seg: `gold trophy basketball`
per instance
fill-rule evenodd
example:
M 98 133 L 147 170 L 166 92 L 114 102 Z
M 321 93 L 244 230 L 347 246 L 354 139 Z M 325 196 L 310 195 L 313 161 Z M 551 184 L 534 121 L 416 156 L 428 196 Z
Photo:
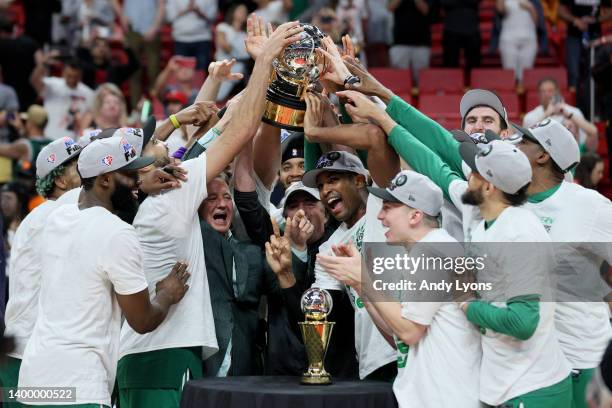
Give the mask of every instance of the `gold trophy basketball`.
M 267 92 L 267 100 L 266 107 L 262 121 L 277 127 L 295 131 L 303 131 L 303 124 L 306 106 L 303 96 L 307 89 L 318 81 L 319 75 L 324 72 L 324 65 L 316 51 L 320 46 L 325 34 L 315 26 L 309 24 L 301 23 L 304 30 L 301 34 L 301 39 L 287 46 L 280 55 L 273 63 L 273 70 Z
M 323 289 L 315 288 L 311 288 L 303 293 L 301 300 L 301 307 L 307 321 L 299 323 L 309 363 L 308 369 L 302 376 L 301 383 L 320 385 L 331 384 L 331 376 L 326 371 L 324 367 L 324 361 L 332 330 L 335 323 L 326 321 L 327 315 L 332 311 L 333 303 L 330 293 Z

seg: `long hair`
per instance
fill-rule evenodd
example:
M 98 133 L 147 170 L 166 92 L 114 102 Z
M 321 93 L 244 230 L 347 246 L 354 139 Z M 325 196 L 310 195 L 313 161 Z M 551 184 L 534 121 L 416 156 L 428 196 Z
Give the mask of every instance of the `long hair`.
M 579 184 L 586 188 L 592 189 L 596 189 L 597 186 L 592 183 L 591 176 L 592 172 L 595 167 L 599 162 L 603 162 L 603 160 L 597 153 L 588 152 L 583 155 L 576 169 L 575 178 Z
M 115 84 L 111 83 L 105 83 L 100 85 L 99 85 L 95 92 L 92 110 L 93 115 L 96 122 L 100 114 L 99 113 L 105 98 L 108 94 L 113 95 L 119 98 L 121 106 L 121 111 L 119 121 L 120 126 L 124 126 L 127 122 L 127 107 L 125 98 L 121 90 Z

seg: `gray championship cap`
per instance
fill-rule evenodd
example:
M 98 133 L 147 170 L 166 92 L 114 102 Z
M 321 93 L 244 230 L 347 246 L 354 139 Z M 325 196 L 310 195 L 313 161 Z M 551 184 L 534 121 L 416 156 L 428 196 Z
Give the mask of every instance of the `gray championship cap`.
M 523 137 L 541 145 L 544 150 L 548 153 L 552 159 L 562 171 L 567 172 L 580 162 L 580 152 L 579 147 L 572 133 L 560 123 L 553 119 L 548 118 L 538 123 L 529 129 L 524 128 L 514 124 L 513 125 L 518 131 L 518 137 L 512 138 L 512 142 L 517 142 Z
M 410 170 L 404 170 L 397 174 L 386 189 L 374 187 L 368 187 L 369 192 L 384 200 L 403 204 L 422 211 L 431 216 L 436 216 L 440 213 L 443 203 L 443 194 L 441 189 L 426 176 Z
M 71 137 L 63 137 L 52 142 L 45 146 L 40 152 L 36 161 L 36 176 L 39 178 L 44 178 L 53 170 L 74 157 L 78 156 L 82 149 L 80 145 L 75 142 Z
M 488 106 L 498 113 L 505 122 L 508 127 L 510 123 L 509 123 L 507 112 L 500 98 L 494 93 L 490 91 L 482 89 L 472 89 L 464 94 L 460 103 L 460 113 L 462 120 L 462 125 L 464 124 L 465 118 L 469 111 L 476 106 Z
M 316 180 L 318 175 L 324 172 L 348 172 L 364 176 L 367 180 L 368 173 L 361 161 L 356 155 L 343 151 L 333 151 L 325 154 L 320 157 L 316 165 L 316 168 L 307 172 L 303 176 L 302 181 L 305 186 L 313 188 L 317 188 L 317 184 Z
M 486 180 L 502 191 L 509 194 L 515 194 L 532 180 L 532 170 L 527 156 L 511 143 L 499 139 L 487 144 L 475 144 L 471 142 L 465 142 L 461 143 L 459 149 L 461 157 L 473 171 L 479 174 Z
M 155 118 L 151 115 L 142 128 L 130 128 L 126 127 L 122 128 L 108 128 L 101 131 L 91 137 L 91 140 L 101 139 L 111 137 L 125 137 L 128 141 L 135 149 L 138 156 L 140 156 L 144 147 L 150 140 L 155 132 L 156 124 Z
M 318 189 L 305 186 L 302 182 L 294 182 L 289 186 L 285 192 L 284 196 L 280 203 L 280 207 L 284 209 L 286 203 L 292 195 L 300 191 L 306 192 L 311 195 L 315 199 L 320 201 L 320 195 Z
M 77 165 L 78 170 L 82 178 L 89 178 L 98 176 L 107 173 L 119 170 L 137 170 L 152 164 L 156 158 L 150 157 L 139 157 L 134 148 L 125 137 L 109 137 L 111 138 L 98 139 L 93 141 L 84 149 L 79 157 Z

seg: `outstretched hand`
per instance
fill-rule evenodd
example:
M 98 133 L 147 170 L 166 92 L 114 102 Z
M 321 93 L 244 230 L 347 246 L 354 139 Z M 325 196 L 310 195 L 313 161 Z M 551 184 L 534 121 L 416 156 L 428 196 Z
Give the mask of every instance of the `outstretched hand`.
M 348 102 L 345 106 L 347 113 L 352 117 L 354 121 L 361 122 L 369 120 L 376 120 L 379 116 L 384 111 L 373 102 L 365 95 L 356 91 L 349 90 L 337 92 L 337 96 L 347 98 Z
M 211 62 L 208 68 L 208 72 L 210 77 L 214 80 L 220 82 L 232 80 L 240 80 L 245 76 L 241 73 L 232 73 L 231 70 L 237 61 L 234 57 L 231 61 L 226 60 L 218 61 Z
M 277 277 L 282 288 L 287 288 L 292 287 L 295 283 L 295 278 L 292 271 L 292 260 L 291 245 L 288 236 L 291 235 L 292 223 L 288 221 L 285 227 L 285 235 L 281 236 L 279 227 L 275 219 L 271 218 L 274 233 L 270 237 L 270 241 L 265 243 L 266 258 L 270 267 Z

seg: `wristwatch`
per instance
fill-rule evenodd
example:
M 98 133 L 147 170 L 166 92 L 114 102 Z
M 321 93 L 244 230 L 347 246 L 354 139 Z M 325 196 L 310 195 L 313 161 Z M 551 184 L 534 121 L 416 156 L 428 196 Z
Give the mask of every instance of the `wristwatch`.
M 360 83 L 360 78 L 354 75 L 348 75 L 344 80 L 344 87 L 346 87 L 348 85 L 353 85 L 357 83 Z

